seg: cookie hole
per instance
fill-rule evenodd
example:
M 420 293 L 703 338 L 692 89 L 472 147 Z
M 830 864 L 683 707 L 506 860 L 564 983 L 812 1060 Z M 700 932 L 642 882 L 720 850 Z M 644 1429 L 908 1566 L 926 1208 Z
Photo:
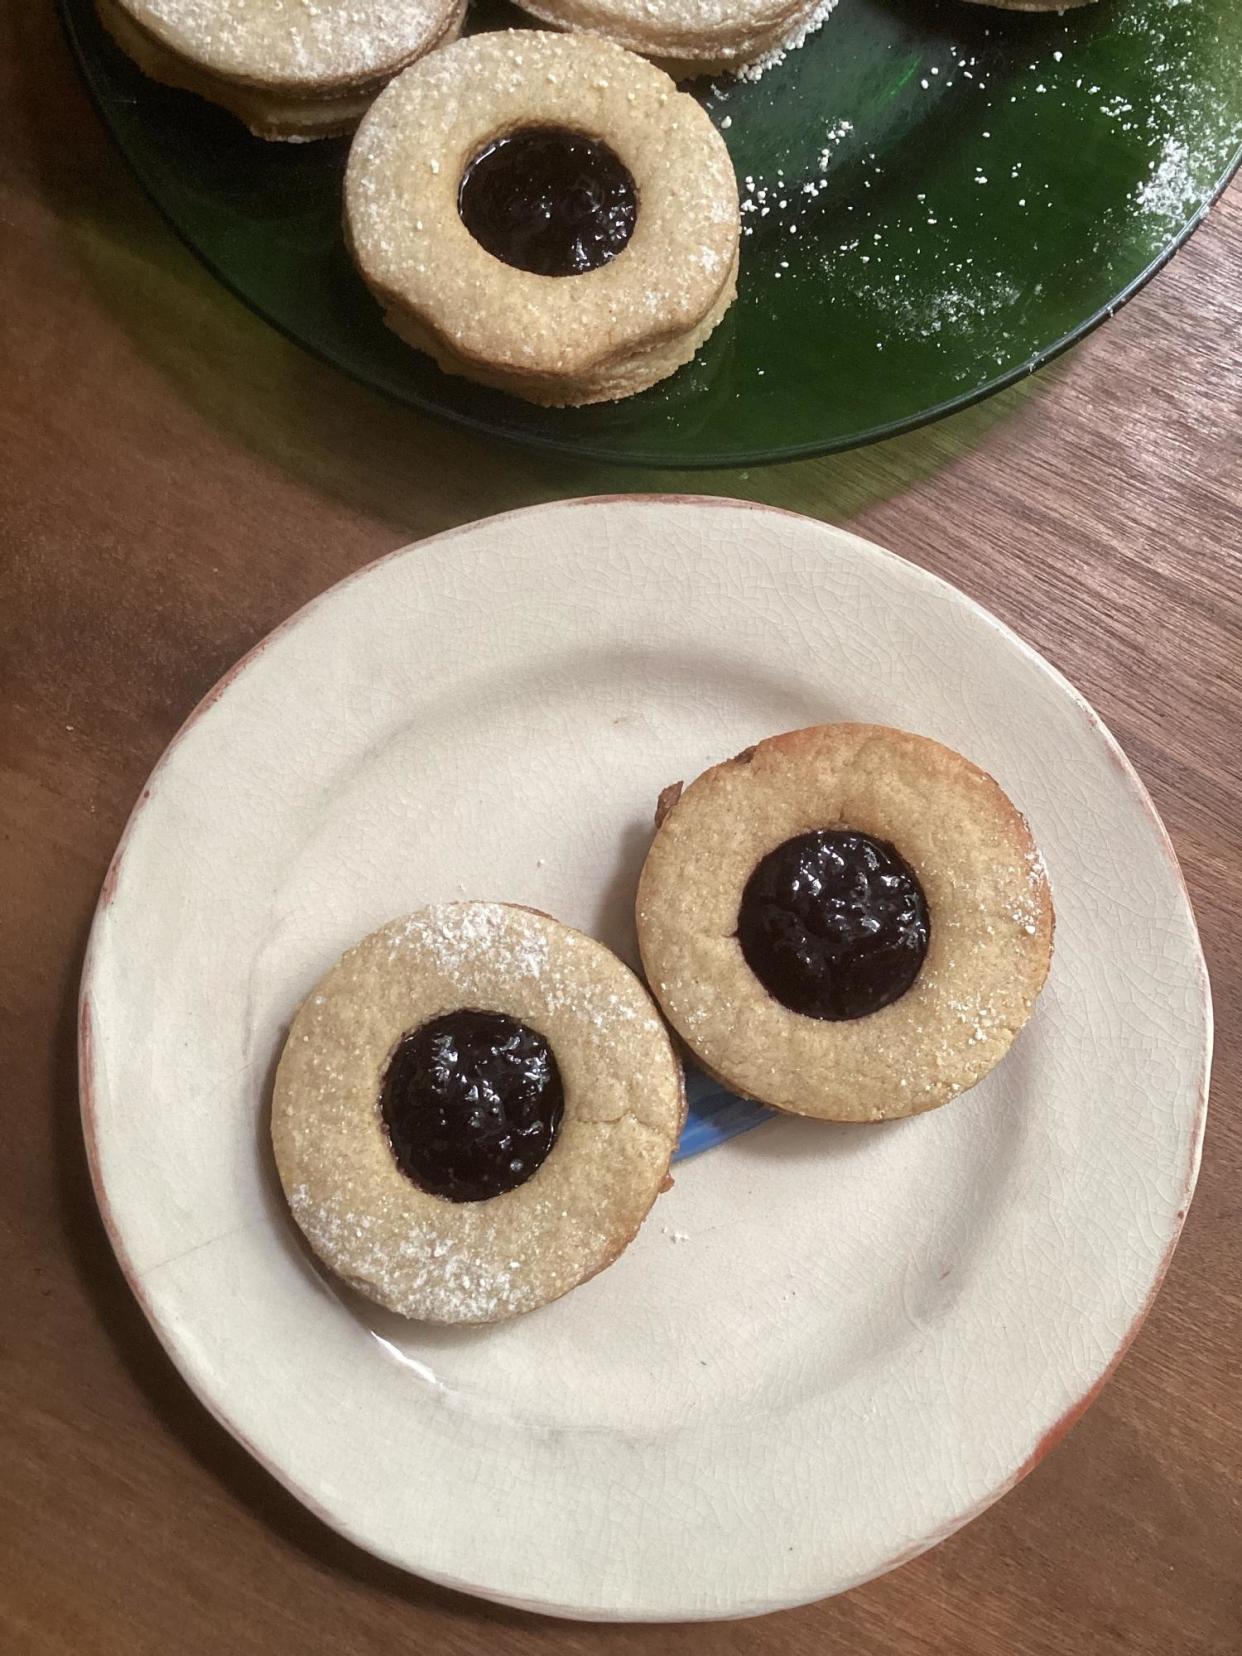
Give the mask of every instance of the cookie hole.
M 464 1009 L 440 1016 L 400 1036 L 388 1061 L 381 1084 L 380 1112 L 398 1168 L 425 1192 L 458 1203 L 488 1200 L 520 1187 L 538 1170 L 556 1142 L 563 1115 L 563 1085 L 554 1052 L 544 1035 L 504 1013 Z
M 571 129 L 543 126 L 520 129 L 489 141 L 467 164 L 458 189 L 458 212 L 469 233 L 487 252 L 510 267 L 550 277 L 581 275 L 605 265 L 623 251 L 634 231 L 638 204 L 637 188 L 627 167 L 606 143 Z
M 916 874 L 890 843 L 850 829 L 822 829 L 799 835 L 777 846 L 759 862 L 748 879 L 739 907 L 737 937 L 748 967 L 770 995 L 795 1013 L 827 1021 L 852 1020 L 883 1009 L 906 993 L 922 969 L 931 933 L 927 901 Z

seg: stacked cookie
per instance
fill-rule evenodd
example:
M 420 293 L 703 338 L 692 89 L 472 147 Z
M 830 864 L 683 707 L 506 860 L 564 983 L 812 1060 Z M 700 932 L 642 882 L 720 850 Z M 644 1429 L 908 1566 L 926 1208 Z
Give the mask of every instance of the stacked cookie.
M 1079 8 L 1094 2 L 1094 0 L 967 0 L 967 3 L 987 5 L 996 8 L 1031 12 L 1062 11 Z
M 735 299 L 740 226 L 737 184 L 726 147 L 704 110 L 660 69 L 604 39 L 511 30 L 459 40 L 463 0 L 98 0 L 104 21 L 124 48 L 151 76 L 221 103 L 262 137 L 296 139 L 348 132 L 363 118 L 349 160 L 345 197 L 347 238 L 356 263 L 394 331 L 446 370 L 539 404 L 573 406 L 625 398 L 665 378 L 691 359 Z
M 544 406 L 578 406 L 625 398 L 652 386 L 688 363 L 726 314 L 735 297 L 741 228 L 736 180 L 726 146 L 706 114 L 651 58 L 686 76 L 740 69 L 802 38 L 831 12 L 835 0 L 518 0 L 531 15 L 563 32 L 505 31 L 458 40 L 467 0 L 97 0 L 102 20 L 123 48 L 150 76 L 217 102 L 265 138 L 299 140 L 357 131 L 344 190 L 347 235 L 355 263 L 393 330 L 448 372 Z M 993 0 L 997 4 L 1047 10 L 1045 0 Z
M 553 27 L 596 34 L 662 63 L 679 79 L 741 69 L 801 39 L 828 16 L 836 0 L 517 0 L 523 10 Z
M 350 133 L 383 86 L 403 68 L 459 34 L 467 0 L 96 0 L 101 19 L 123 49 L 153 79 L 195 93 L 228 109 L 262 138 L 300 140 Z
M 122 48 L 151 78 L 199 95 L 226 108 L 264 139 L 300 140 L 351 132 L 382 88 L 404 67 L 459 36 L 468 0 L 96 0 L 101 19 Z M 587 31 L 664 62 L 681 77 L 740 67 L 806 30 L 813 15 L 829 11 L 833 0 L 533 0 L 522 0 L 527 12 L 558 29 Z
M 542 404 L 577 405 L 628 396 L 667 376 L 692 357 L 734 299 L 740 231 L 736 180 L 725 145 L 702 108 L 656 67 L 608 42 L 587 37 L 517 30 L 464 38 L 406 72 L 379 97 L 360 128 L 350 155 L 345 191 L 347 235 L 358 266 L 394 329 L 446 369 Z

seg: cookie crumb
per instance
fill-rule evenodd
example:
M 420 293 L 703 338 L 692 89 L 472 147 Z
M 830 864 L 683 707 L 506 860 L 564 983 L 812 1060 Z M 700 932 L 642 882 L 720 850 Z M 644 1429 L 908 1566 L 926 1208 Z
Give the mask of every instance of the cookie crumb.
M 681 780 L 664 788 L 658 797 L 654 820 L 657 828 L 661 826 L 669 813 L 677 803 L 685 786 Z

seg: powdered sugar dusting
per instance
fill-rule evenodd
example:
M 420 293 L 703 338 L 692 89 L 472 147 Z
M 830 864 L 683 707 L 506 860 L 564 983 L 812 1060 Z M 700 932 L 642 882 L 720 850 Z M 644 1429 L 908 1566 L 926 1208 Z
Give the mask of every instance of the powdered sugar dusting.
M 1136 191 L 1136 202 L 1142 210 L 1175 221 L 1185 217 L 1188 205 L 1198 195 L 1198 179 L 1186 141 L 1171 133 L 1165 139 L 1159 153 L 1152 161 L 1150 177 L 1141 183 Z
M 1044 911 L 1048 881 L 1046 867 L 1041 853 L 1033 841 L 1026 854 L 1026 889 L 1019 895 L 1012 912 L 1013 921 L 1029 936 L 1035 936 L 1039 930 Z
M 397 69 L 438 37 L 455 9 L 456 0 L 119 0 L 136 22 L 184 57 L 215 71 L 273 86 L 314 85 L 328 87 L 346 82 L 373 80 Z
M 490 969 L 518 978 L 540 978 L 548 961 L 547 931 L 534 916 L 524 916 L 522 911 L 501 904 L 465 903 L 419 911 L 389 933 L 389 959 L 394 962 L 402 951 L 414 948 L 430 957 L 438 969 L 447 975 L 458 975 L 470 961 L 486 958 Z
M 649 997 L 627 967 L 598 942 L 531 909 L 493 902 L 458 902 L 429 907 L 389 924 L 349 950 L 302 1004 L 286 1042 L 273 1097 L 272 1134 L 278 1169 L 294 1216 L 316 1253 L 358 1291 L 403 1315 L 453 1323 L 488 1322 L 545 1304 L 612 1259 L 637 1228 L 660 1187 L 680 1130 L 683 1097 L 680 1065 Z M 384 1129 L 378 1100 L 389 1056 L 402 1034 L 456 1005 L 507 1012 L 546 1035 L 565 1076 L 565 1114 L 558 1139 L 537 1172 L 521 1185 L 490 1200 L 458 1203 L 430 1194 L 399 1170 Z
M 783 63 L 788 54 L 801 48 L 808 38 L 822 27 L 837 5 L 838 0 L 820 0 L 812 12 L 801 21 L 789 37 L 751 62 L 738 68 L 736 74 L 739 79 L 757 82 L 770 69 Z
M 530 1282 L 524 1277 L 521 1259 L 491 1257 L 485 1250 L 464 1248 L 459 1238 L 438 1230 L 424 1218 L 407 1226 L 398 1240 L 392 1240 L 389 1215 L 316 1201 L 303 1183 L 289 1191 L 289 1208 L 318 1255 L 341 1263 L 342 1272 L 371 1297 L 404 1314 L 457 1322 L 489 1322 L 517 1313 L 530 1296 Z

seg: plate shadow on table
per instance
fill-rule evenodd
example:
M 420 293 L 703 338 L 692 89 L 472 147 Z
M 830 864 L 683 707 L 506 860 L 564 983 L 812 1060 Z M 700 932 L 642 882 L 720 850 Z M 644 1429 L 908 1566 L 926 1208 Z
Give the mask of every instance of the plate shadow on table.
M 873 446 L 812 460 L 729 471 L 653 471 L 530 452 L 449 428 L 370 391 L 308 355 L 233 299 L 179 242 L 128 174 L 92 107 L 51 9 L 39 8 L 18 20 L 23 59 L 40 68 L 21 88 L 43 191 L 59 211 L 69 249 L 100 304 L 144 356 L 210 425 L 291 477 L 417 537 L 481 515 L 571 494 L 690 490 L 787 503 L 794 490 L 803 509 L 838 522 L 901 492 L 980 444 L 995 426 L 1019 414 L 1036 394 L 1033 376 L 946 420 Z M 1038 376 L 1047 390 L 1055 364 Z M 486 463 L 487 487 L 479 490 L 481 464 Z

